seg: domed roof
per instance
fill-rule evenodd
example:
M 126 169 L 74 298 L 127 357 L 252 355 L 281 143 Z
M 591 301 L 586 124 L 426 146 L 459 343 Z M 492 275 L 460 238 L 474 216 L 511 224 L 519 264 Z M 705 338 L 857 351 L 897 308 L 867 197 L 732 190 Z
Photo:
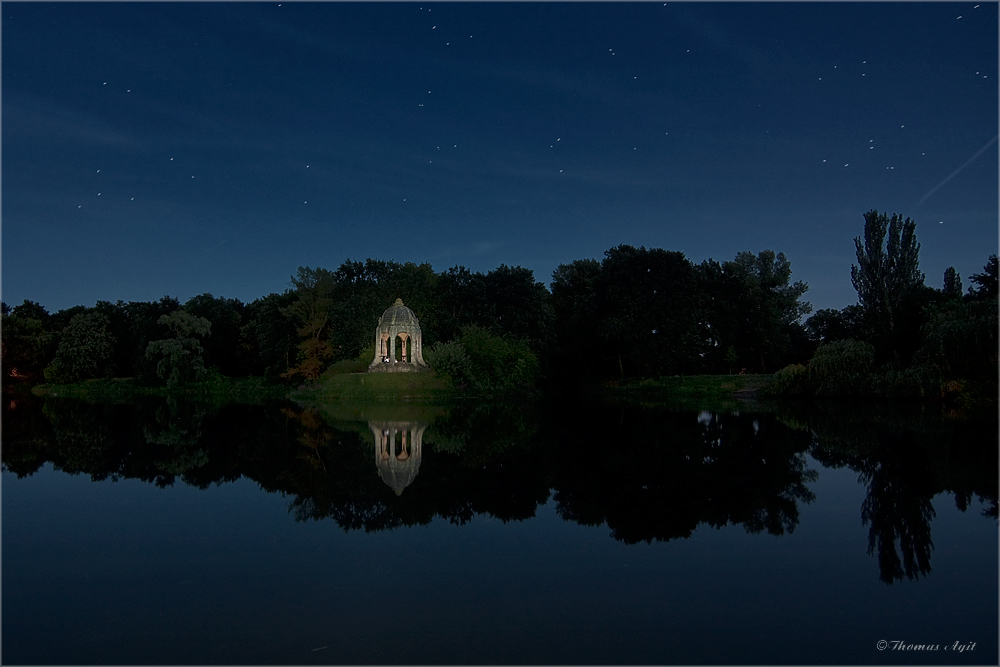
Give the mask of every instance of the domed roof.
M 385 310 L 380 319 L 379 327 L 400 326 L 419 326 L 418 320 L 412 310 L 404 305 L 401 299 L 397 298 L 392 306 Z
M 400 467 L 379 465 L 378 468 L 379 475 L 383 482 L 394 490 L 397 496 L 401 494 L 405 488 L 411 484 L 417 475 L 419 468 L 419 461 L 415 465 L 411 465 Z

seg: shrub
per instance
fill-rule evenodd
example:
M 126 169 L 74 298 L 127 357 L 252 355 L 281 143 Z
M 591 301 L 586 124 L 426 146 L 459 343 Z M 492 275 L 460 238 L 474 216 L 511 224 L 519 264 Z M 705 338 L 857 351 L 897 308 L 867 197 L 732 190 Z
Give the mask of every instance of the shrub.
M 866 343 L 849 339 L 820 345 L 808 366 L 808 379 L 811 390 L 817 396 L 859 396 L 866 393 L 866 375 L 871 372 L 874 361 L 874 348 Z
M 869 374 L 865 388 L 865 394 L 879 398 L 902 399 L 932 399 L 939 398 L 941 393 L 941 382 L 940 373 L 937 369 L 927 366 L 917 366 L 899 370 L 888 368 Z
M 524 340 L 497 335 L 482 327 L 471 325 L 463 328 L 459 337 L 446 343 L 437 343 L 427 351 L 426 359 L 431 368 L 449 379 L 455 387 L 471 389 L 478 392 L 498 394 L 532 390 L 538 377 L 539 367 L 537 359 Z
M 940 307 L 928 309 L 928 320 L 923 329 L 924 343 L 917 357 L 925 363 L 938 367 L 947 378 L 995 379 L 998 359 L 998 321 L 997 298 L 978 301 L 953 302 Z
M 453 340 L 446 343 L 438 342 L 425 351 L 425 360 L 432 369 L 440 375 L 446 378 L 456 387 L 471 384 L 470 362 L 460 341 Z
M 774 374 L 769 383 L 760 389 L 761 394 L 767 396 L 782 396 L 789 397 L 810 395 L 809 382 L 809 369 L 803 364 L 793 364 L 783 368 Z

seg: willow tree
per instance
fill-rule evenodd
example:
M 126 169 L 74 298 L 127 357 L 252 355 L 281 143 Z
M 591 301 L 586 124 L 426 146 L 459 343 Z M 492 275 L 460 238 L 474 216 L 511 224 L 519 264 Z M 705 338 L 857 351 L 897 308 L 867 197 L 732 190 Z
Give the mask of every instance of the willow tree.
M 168 315 L 162 315 L 158 320 L 159 324 L 168 328 L 174 336 L 170 338 L 152 341 L 148 344 L 145 353 L 148 359 L 156 362 L 156 375 L 172 389 L 191 381 L 201 379 L 207 372 L 203 357 L 203 350 L 200 340 L 210 335 L 211 329 L 211 322 L 204 318 L 194 316 L 181 308 Z

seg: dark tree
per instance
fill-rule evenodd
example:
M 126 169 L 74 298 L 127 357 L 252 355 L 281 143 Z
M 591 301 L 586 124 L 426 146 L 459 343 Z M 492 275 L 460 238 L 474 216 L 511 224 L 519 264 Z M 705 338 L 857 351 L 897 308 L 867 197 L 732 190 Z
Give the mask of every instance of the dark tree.
M 51 316 L 45 308 L 36 302 L 28 300 L 24 300 L 22 304 L 17 306 L 13 307 L 11 315 L 25 319 L 35 319 L 43 323 L 43 325 L 47 325 L 51 318 Z
M 856 338 L 859 334 L 856 318 L 860 316 L 857 306 L 849 306 L 839 311 L 835 309 L 821 309 L 814 314 L 806 321 L 805 326 L 811 340 L 818 343 L 827 343 L 852 338 Z
M 292 277 L 291 282 L 295 289 L 296 299 L 283 313 L 296 322 L 300 340 L 297 364 L 286 371 L 285 376 L 291 378 L 299 375 L 308 380 L 316 380 L 319 376 L 334 353 L 334 349 L 328 339 L 333 324 L 331 320 L 335 281 L 334 275 L 326 269 L 318 268 L 299 267 L 297 275 Z
M 379 315 L 397 298 L 407 298 L 402 295 L 389 296 L 391 275 L 397 263 L 370 259 L 364 262 L 345 260 L 333 274 L 334 289 L 331 295 L 331 316 L 334 323 L 330 332 L 330 339 L 334 352 L 334 358 L 356 358 L 363 349 L 367 350 L 372 344 L 373 334 Z
M 690 372 L 695 369 L 702 342 L 702 334 L 696 305 L 698 287 L 692 266 L 683 253 L 623 245 L 607 250 L 602 265 L 597 293 L 598 320 L 594 324 L 602 349 L 601 356 L 616 365 L 618 374 L 646 376 Z
M 601 273 L 601 263 L 594 259 L 583 259 L 559 266 L 553 273 L 551 288 L 554 323 L 553 330 L 556 343 L 549 356 L 558 372 L 554 375 L 569 382 L 582 378 L 595 377 L 599 372 L 599 364 L 595 363 L 594 352 L 599 346 L 596 326 L 599 319 L 597 308 L 597 294 Z
M 363 336 L 365 350 L 373 343 L 375 325 L 382 312 L 394 302 L 396 298 L 401 298 L 406 306 L 417 314 L 420 322 L 424 345 L 430 345 L 438 340 L 438 320 L 437 289 L 439 277 L 430 264 L 406 262 L 401 265 L 394 263 L 383 290 L 379 296 L 383 299 L 375 304 L 374 312 L 369 315 L 369 324 Z
M 552 335 L 553 313 L 550 301 L 550 295 L 543 283 L 534 280 L 533 272 L 527 268 L 502 265 L 485 275 L 485 296 L 491 310 L 491 321 L 485 325 L 497 334 L 512 336 L 526 341 L 537 354 L 548 346 Z
M 903 361 L 900 352 L 900 339 L 904 333 L 903 320 L 912 325 L 912 318 L 905 311 L 918 311 L 923 306 L 919 293 L 923 286 L 924 274 L 919 271 L 919 244 L 916 240 L 915 223 L 896 214 L 891 217 L 873 210 L 865 214 L 864 236 L 855 238 L 858 265 L 852 265 L 852 283 L 859 294 L 859 303 L 863 310 L 870 340 L 881 360 L 893 359 L 898 365 Z
M 77 305 L 64 309 L 60 310 L 53 314 L 49 320 L 48 328 L 54 332 L 61 334 L 69 325 L 73 318 L 78 315 L 90 313 L 93 309 L 81 305 Z
M 181 308 L 169 315 L 160 316 L 160 323 L 171 331 L 172 337 L 150 342 L 147 347 L 146 356 L 156 364 L 156 375 L 170 387 L 176 387 L 204 376 L 207 370 L 204 363 L 202 346 L 200 340 L 210 335 L 212 325 L 207 319 L 194 316 Z
M 0 365 L 2 365 L 5 384 L 9 380 L 34 381 L 41 379 L 44 368 L 48 365 L 50 358 L 47 353 L 47 334 L 45 322 L 29 315 L 36 314 L 29 310 L 22 310 L 25 316 L 14 315 L 18 307 L 2 314 L 2 335 L 0 341 Z
M 101 377 L 111 377 L 114 373 L 114 353 L 116 341 L 109 331 L 110 321 L 105 315 L 94 312 L 75 315 L 63 332 L 55 358 L 45 370 L 46 380 L 59 383 L 72 382 Z
M 745 251 L 737 254 L 734 260 L 723 265 L 724 272 L 736 280 L 729 283 L 734 289 L 727 304 L 740 319 L 736 350 L 742 349 L 742 359 L 752 368 L 760 372 L 772 371 L 789 361 L 787 357 L 794 344 L 805 340 L 805 331 L 799 323 L 801 317 L 811 312 L 811 304 L 799 300 L 809 287 L 800 280 L 790 284 L 791 266 L 785 255 L 766 249 L 755 255 Z
M 133 346 L 131 366 L 133 376 L 145 382 L 157 382 L 156 364 L 145 355 L 150 342 L 164 339 L 171 334 L 170 329 L 161 322 L 162 317 L 180 309 L 178 298 L 165 296 L 155 302 L 129 302 L 125 307 L 126 317 L 131 321 L 132 329 L 131 342 Z M 124 374 L 123 369 L 119 368 L 119 372 Z
M 997 297 L 1000 290 L 1000 280 L 998 280 L 998 258 L 995 254 L 990 256 L 986 264 L 982 273 L 973 274 L 970 279 L 972 283 L 976 283 L 976 287 L 969 286 L 969 296 L 976 299 L 987 299 Z
M 251 361 L 250 357 L 251 349 L 250 343 L 241 334 L 247 307 L 237 299 L 217 298 L 207 293 L 191 298 L 184 305 L 184 310 L 196 316 L 207 319 L 212 325 L 212 335 L 204 341 L 204 357 L 206 366 L 217 368 L 224 376 L 235 377 L 247 375 L 250 371 Z
M 926 322 L 922 329 L 923 344 L 915 357 L 921 362 L 937 366 L 945 379 L 979 379 L 996 384 L 998 363 L 998 321 L 997 298 L 954 300 L 926 309 Z
M 463 266 L 455 266 L 439 274 L 437 285 L 437 313 L 438 339 L 442 341 L 452 340 L 459 335 L 462 327 L 473 324 L 484 326 L 489 324 L 490 310 L 487 302 L 485 277 L 479 272 L 474 273 Z
M 944 271 L 943 288 L 942 292 L 944 297 L 949 300 L 961 298 L 963 293 L 961 277 L 953 267 L 949 267 Z
M 258 375 L 263 375 L 269 378 L 276 378 L 292 366 L 296 358 L 299 340 L 295 322 L 285 314 L 296 298 L 295 293 L 289 290 L 281 294 L 273 293 L 252 302 L 247 308 L 247 322 L 242 328 L 241 339 L 247 341 L 251 351 L 251 373 Z
M 97 302 L 91 312 L 99 314 L 108 319 L 107 331 L 115 341 L 113 364 L 116 374 L 120 376 L 131 376 L 135 373 L 133 369 L 134 349 L 136 345 L 134 324 L 128 308 L 128 304 L 120 300 L 115 303 L 104 301 Z

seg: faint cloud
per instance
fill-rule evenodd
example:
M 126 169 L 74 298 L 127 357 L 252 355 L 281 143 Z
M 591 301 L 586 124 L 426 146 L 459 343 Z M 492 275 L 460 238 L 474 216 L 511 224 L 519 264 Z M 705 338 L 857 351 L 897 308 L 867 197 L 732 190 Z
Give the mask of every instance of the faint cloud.
M 12 144 L 27 140 L 44 139 L 48 141 L 57 140 L 61 143 L 68 142 L 108 148 L 135 149 L 137 143 L 128 135 L 115 129 L 92 115 L 73 111 L 33 94 L 16 91 L 5 91 L 3 109 L 4 141 Z
M 453 257 L 458 257 L 465 258 L 483 255 L 497 251 L 504 247 L 507 243 L 495 241 L 476 241 L 470 243 L 453 246 L 445 246 L 437 253 L 430 257 L 430 261 L 446 260 Z

